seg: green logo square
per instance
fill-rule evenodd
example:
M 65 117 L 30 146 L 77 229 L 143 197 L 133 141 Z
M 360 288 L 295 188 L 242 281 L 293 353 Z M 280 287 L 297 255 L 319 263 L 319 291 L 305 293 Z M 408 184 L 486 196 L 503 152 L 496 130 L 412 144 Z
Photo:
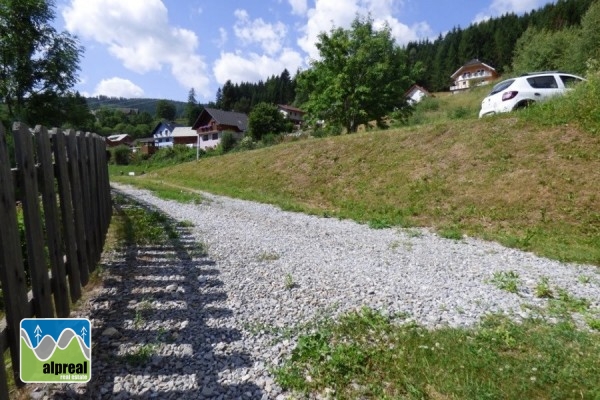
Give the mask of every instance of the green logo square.
M 28 318 L 22 320 L 20 324 L 20 376 L 22 381 L 28 383 L 85 383 L 91 379 L 91 324 L 89 319 L 79 318 L 62 318 L 42 319 Z

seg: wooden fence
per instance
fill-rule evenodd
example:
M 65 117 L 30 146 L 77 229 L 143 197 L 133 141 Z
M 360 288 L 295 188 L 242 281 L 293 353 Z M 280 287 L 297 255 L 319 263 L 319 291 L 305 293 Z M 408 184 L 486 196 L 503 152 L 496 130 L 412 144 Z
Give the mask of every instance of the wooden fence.
M 38 125 L 33 131 L 21 122 L 13 125 L 14 157 L 16 168 L 12 168 L 7 139 L 9 135 L 0 124 L 0 280 L 5 317 L 0 323 L 0 349 L 3 356 L 9 349 L 16 385 L 23 385 L 19 378 L 20 366 L 20 319 L 33 317 L 40 318 L 69 317 L 71 304 L 81 298 L 82 290 L 100 258 L 112 212 L 105 143 L 102 138 L 94 134 L 54 129 L 50 131 Z M 0 399 L 7 399 L 9 395 L 4 357 L 0 357 Z M 18 216 L 22 216 L 26 243 L 21 243 Z M 22 245 L 26 246 L 26 257 L 23 257 Z

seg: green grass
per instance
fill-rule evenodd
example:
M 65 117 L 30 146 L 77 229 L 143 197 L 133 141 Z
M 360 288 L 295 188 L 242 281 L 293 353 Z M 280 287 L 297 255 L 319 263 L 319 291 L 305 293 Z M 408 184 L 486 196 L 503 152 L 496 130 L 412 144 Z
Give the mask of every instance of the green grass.
M 600 344 L 599 335 L 577 331 L 568 323 L 553 324 L 531 319 L 518 324 L 499 316 L 489 316 L 475 330 L 446 328 L 431 331 L 414 324 L 403 324 L 399 321 L 368 309 L 362 311 L 348 314 L 335 323 L 331 323 L 310 334 L 301 337 L 290 358 L 276 372 L 277 381 L 285 388 L 305 394 L 328 394 L 337 399 L 441 399 L 598 398 L 600 394 L 600 365 L 597 360 Z

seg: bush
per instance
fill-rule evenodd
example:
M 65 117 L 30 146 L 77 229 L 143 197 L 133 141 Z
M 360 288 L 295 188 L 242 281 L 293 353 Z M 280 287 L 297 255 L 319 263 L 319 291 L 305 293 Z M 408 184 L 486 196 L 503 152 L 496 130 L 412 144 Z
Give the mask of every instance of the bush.
M 230 151 L 236 147 L 237 141 L 232 132 L 224 132 L 222 135 L 221 140 L 219 145 L 222 153 L 226 153 Z
M 252 137 L 248 135 L 247 135 L 242 138 L 238 145 L 238 149 L 243 150 L 251 150 L 255 148 L 256 147 L 256 143 L 254 142 Z
M 276 134 L 270 133 L 263 136 L 261 141 L 264 146 L 271 146 L 281 142 L 281 134 Z
M 120 145 L 116 147 L 113 149 L 115 163 L 118 165 L 128 165 L 130 162 L 131 154 L 131 150 L 128 146 L 124 145 Z

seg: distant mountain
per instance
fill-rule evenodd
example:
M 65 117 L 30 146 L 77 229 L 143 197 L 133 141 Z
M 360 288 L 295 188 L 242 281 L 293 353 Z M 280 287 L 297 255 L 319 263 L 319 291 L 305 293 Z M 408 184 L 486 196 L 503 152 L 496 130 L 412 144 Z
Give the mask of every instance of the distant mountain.
M 88 106 L 91 111 L 104 107 L 111 108 L 123 108 L 136 109 L 140 112 L 147 112 L 152 115 L 154 115 L 156 110 L 156 103 L 159 101 L 165 99 L 141 98 L 120 98 L 104 96 L 99 96 L 97 97 L 89 97 L 85 98 L 87 102 Z M 167 100 L 175 105 L 178 117 L 183 114 L 186 102 Z

